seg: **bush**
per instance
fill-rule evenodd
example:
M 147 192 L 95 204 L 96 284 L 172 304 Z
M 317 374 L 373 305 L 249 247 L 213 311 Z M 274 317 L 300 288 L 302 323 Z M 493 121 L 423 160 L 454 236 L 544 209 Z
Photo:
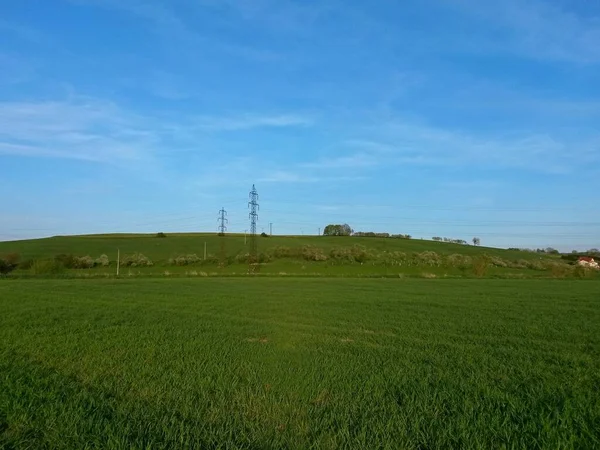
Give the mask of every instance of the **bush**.
M 32 265 L 31 270 L 34 275 L 51 275 L 62 274 L 65 270 L 65 266 L 60 262 L 55 259 L 53 260 L 35 260 Z
M 527 262 L 527 268 L 534 270 L 538 270 L 541 271 L 546 269 L 545 264 L 540 260 L 530 260 L 528 261 Z
M 165 238 L 168 236 L 165 233 L 161 232 L 160 232 L 156 234 L 156 237 L 159 238 Z
M 321 248 L 316 247 L 308 245 L 304 245 L 301 250 L 301 254 L 303 259 L 309 261 L 326 261 L 328 258 Z
M 266 237 L 266 238 L 270 237 L 267 233 L 263 232 L 262 232 L 260 236 L 262 237 Z
M 490 257 L 489 258 L 489 263 L 494 266 L 499 267 L 501 267 L 505 268 L 509 266 L 509 263 L 501 258 L 496 256 L 492 256 Z
M 32 259 L 28 259 L 19 263 L 19 269 L 27 270 L 31 269 L 34 263 L 34 260 Z
M 402 265 L 406 263 L 408 259 L 406 253 L 398 251 L 388 252 L 384 251 L 384 252 L 378 254 L 376 259 L 378 264 L 382 264 L 387 266 Z
M 0 257 L 0 274 L 7 274 L 14 270 L 18 267 L 20 256 L 16 253 L 10 253 Z
M 553 277 L 558 278 L 564 278 L 573 275 L 575 271 L 574 267 L 567 264 L 559 263 L 553 263 L 550 267 L 551 272 Z
M 235 256 L 235 262 L 239 264 L 247 264 L 249 261 L 249 256 L 251 256 L 247 253 L 242 253 Z
M 121 265 L 128 267 L 136 267 L 153 266 L 153 262 L 149 258 L 144 255 L 140 253 L 135 253 L 131 255 L 126 255 L 121 261 Z
M 589 277 L 594 273 L 596 269 L 592 269 L 592 268 L 579 265 L 576 265 L 573 271 L 574 276 L 578 278 L 585 278 Z
M 354 258 L 351 249 L 344 247 L 334 247 L 329 254 L 330 258 L 340 262 L 354 262 Z
M 93 258 L 89 256 L 83 256 L 81 257 L 76 257 L 74 258 L 75 264 L 75 268 L 81 269 L 92 268 L 95 266 L 95 262 Z
M 106 254 L 102 254 L 99 258 L 96 259 L 95 264 L 99 266 L 107 267 L 110 265 L 110 261 L 107 255 Z
M 278 246 L 270 249 L 269 252 L 274 258 L 288 258 L 296 256 L 298 256 L 298 250 L 283 246 Z
M 417 260 L 420 265 L 435 266 L 441 266 L 442 259 L 436 252 L 430 251 L 426 251 L 417 255 Z
M 272 259 L 270 255 L 266 253 L 259 253 L 258 258 L 258 262 L 261 263 L 267 263 L 272 261 Z
M 484 277 L 487 273 L 490 263 L 490 258 L 486 255 L 476 257 L 473 261 L 473 265 L 472 267 L 474 275 L 478 277 Z
M 75 259 L 76 257 L 70 254 L 59 254 L 54 257 L 54 261 L 58 264 L 62 265 L 65 268 L 69 269 L 76 268 L 76 263 Z
M 202 260 L 195 254 L 190 254 L 186 255 L 179 255 L 175 257 L 168 260 L 169 265 L 183 266 L 200 262 Z
M 97 262 L 89 256 L 85 256 L 79 257 L 68 254 L 59 254 L 54 257 L 54 261 L 59 264 L 68 269 L 80 269 L 93 268 Z
M 367 248 L 361 245 L 355 245 L 351 247 L 341 247 L 333 248 L 330 252 L 330 258 L 335 260 L 339 262 L 358 262 L 363 263 L 370 259 L 375 259 L 375 256 L 369 252 Z
M 457 268 L 462 270 L 466 269 L 472 265 L 472 259 L 470 256 L 459 254 L 451 254 L 446 259 L 446 263 L 448 266 Z

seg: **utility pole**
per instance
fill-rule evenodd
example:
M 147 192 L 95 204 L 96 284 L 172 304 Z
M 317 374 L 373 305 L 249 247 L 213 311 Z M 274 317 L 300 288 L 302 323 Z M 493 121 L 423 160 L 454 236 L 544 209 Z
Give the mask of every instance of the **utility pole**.
M 268 224 L 270 225 L 270 236 L 272 236 L 272 229 L 273 223 Z
M 207 258 L 207 244 L 205 240 L 204 247 L 204 260 L 208 259 Z
M 259 204 L 258 205 L 259 196 L 254 184 L 249 194 L 249 199 L 248 206 L 250 210 L 249 216 L 250 220 L 250 233 L 251 243 L 249 255 L 249 273 L 255 273 L 259 270 L 258 261 L 258 254 L 256 230 L 258 218 Z
M 318 231 L 318 236 L 322 235 L 321 234 L 321 229 L 319 226 Z
M 120 262 L 120 249 L 118 249 L 117 266 L 117 274 L 116 272 L 117 277 L 119 276 Z
M 225 236 L 225 232 L 227 228 L 226 224 L 228 223 L 228 219 L 226 217 L 227 213 L 223 207 L 219 212 L 219 216 L 218 218 L 219 224 L 220 248 L 220 264 L 223 268 L 226 264 L 226 249 Z

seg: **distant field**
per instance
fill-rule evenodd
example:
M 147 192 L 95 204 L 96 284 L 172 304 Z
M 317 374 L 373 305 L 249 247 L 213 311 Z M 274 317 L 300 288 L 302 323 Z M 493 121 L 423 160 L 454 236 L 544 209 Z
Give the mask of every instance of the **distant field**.
M 166 260 L 178 254 L 195 253 L 203 256 L 205 242 L 209 254 L 218 255 L 220 251 L 220 237 L 215 234 L 199 234 L 169 234 L 167 238 L 157 238 L 153 235 L 130 234 L 112 235 L 69 236 L 19 241 L 0 242 L 0 253 L 19 252 L 24 259 L 52 257 L 61 253 L 97 256 L 103 253 L 116 260 L 118 248 L 122 254 L 140 252 L 154 260 Z M 315 236 L 275 236 L 267 238 L 258 237 L 259 250 L 263 252 L 277 246 L 298 247 L 305 245 L 314 245 L 328 251 L 335 247 L 359 244 L 378 251 L 392 251 L 413 252 L 434 251 L 441 254 L 460 253 L 470 255 L 486 253 L 506 258 L 521 259 L 540 259 L 539 255 L 533 253 L 446 243 L 414 239 L 409 240 L 384 238 L 337 237 Z M 244 235 L 232 235 L 225 236 L 227 254 L 234 255 L 247 251 L 248 246 L 244 244 Z
M 372 277 L 376 276 L 395 277 L 467 277 L 475 275 L 474 266 L 478 257 L 491 258 L 484 273 L 476 276 L 513 278 L 526 277 L 575 277 L 574 268 L 555 256 L 526 252 L 410 239 L 306 236 L 257 237 L 261 261 L 260 274 L 267 275 Z M 13 276 L 36 276 L 45 274 L 78 277 L 115 276 L 118 251 L 122 261 L 130 255 L 140 253 L 151 260 L 152 266 L 121 267 L 121 276 L 197 276 L 244 275 L 248 273 L 247 255 L 249 246 L 243 235 L 228 235 L 222 238 L 214 234 L 171 234 L 164 238 L 158 238 L 154 235 L 110 235 L 70 236 L 0 243 L 0 256 L 13 252 L 19 254 L 22 262 L 30 262 L 14 272 Z M 108 265 L 97 264 L 92 269 L 59 271 L 30 269 L 33 261 L 51 261 L 59 255 L 88 256 L 92 263 L 103 254 Z M 168 261 L 181 255 L 193 255 L 198 260 L 192 264 L 178 265 Z M 220 266 L 222 241 L 225 247 L 226 265 Z M 600 273 L 590 273 L 585 276 L 600 277 Z M 356 251 L 363 256 L 347 255 Z M 563 265 L 556 269 L 556 263 Z M 204 253 L 205 243 L 207 260 Z
M 594 281 L 544 280 L 476 280 L 206 279 L 62 280 L 0 280 L 0 448 L 298 448 L 600 448 L 600 285 Z

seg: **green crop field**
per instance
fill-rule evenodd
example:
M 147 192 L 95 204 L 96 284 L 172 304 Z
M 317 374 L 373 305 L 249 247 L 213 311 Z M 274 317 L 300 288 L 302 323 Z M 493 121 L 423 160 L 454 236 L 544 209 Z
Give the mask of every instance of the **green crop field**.
M 391 448 L 600 448 L 600 284 L 592 280 L 391 280 L 257 278 L 135 279 L 118 280 L 0 280 L 0 449 L 166 448 Z

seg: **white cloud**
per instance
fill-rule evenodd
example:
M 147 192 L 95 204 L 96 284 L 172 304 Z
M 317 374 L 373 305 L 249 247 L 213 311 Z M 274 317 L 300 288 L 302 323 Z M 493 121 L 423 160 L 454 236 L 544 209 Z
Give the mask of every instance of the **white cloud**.
M 294 172 L 283 170 L 276 170 L 271 173 L 259 179 L 259 182 L 268 183 L 327 183 L 332 182 L 355 181 L 364 180 L 366 177 L 358 176 L 316 176 L 309 174 Z
M 375 125 L 357 128 L 352 131 L 353 135 L 362 134 L 367 138 L 345 140 L 338 146 L 334 147 L 335 153 L 328 157 L 324 157 L 314 162 L 302 164 L 304 168 L 345 171 L 350 170 L 355 172 L 374 167 L 387 167 L 403 165 L 440 166 L 450 166 L 480 168 L 516 168 L 532 172 L 560 174 L 570 173 L 576 170 L 593 168 L 600 164 L 600 136 L 576 137 L 553 136 L 550 132 L 545 134 L 525 133 L 487 134 L 440 128 L 398 119 L 393 119 L 386 122 L 382 120 Z
M 67 158 L 116 164 L 148 158 L 152 152 L 152 126 L 134 115 L 127 113 L 112 103 L 89 98 L 74 98 L 63 101 L 11 102 L 0 103 L 0 153 L 22 156 L 37 156 Z
M 303 116 L 290 114 L 272 115 L 247 114 L 243 115 L 220 116 L 200 116 L 194 119 L 194 124 L 199 128 L 214 131 L 225 131 L 244 130 L 256 128 L 274 128 L 298 126 L 308 126 L 313 124 L 312 119 Z
M 245 130 L 261 127 L 284 127 L 310 124 L 309 119 L 294 115 L 277 115 L 241 114 L 224 117 L 216 116 L 203 116 L 199 118 L 180 116 L 167 119 L 133 113 L 112 102 L 86 97 L 74 97 L 60 101 L 0 102 L 0 153 L 22 156 L 29 156 L 66 158 L 128 166 L 131 162 L 146 163 L 156 162 L 160 153 L 176 148 L 173 144 L 184 147 L 197 143 L 198 137 L 207 131 L 222 131 Z

